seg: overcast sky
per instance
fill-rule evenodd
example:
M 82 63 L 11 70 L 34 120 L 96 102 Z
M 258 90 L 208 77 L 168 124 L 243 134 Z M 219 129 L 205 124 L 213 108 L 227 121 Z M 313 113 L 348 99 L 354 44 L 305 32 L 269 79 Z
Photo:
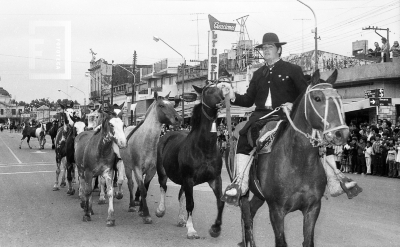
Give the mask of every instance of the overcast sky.
M 38 1 L 34 0 L 16 1 L 1 1 L 0 16 L 0 87 L 3 87 L 18 100 L 30 101 L 33 99 L 50 97 L 50 101 L 68 97 L 57 89 L 61 89 L 82 104 L 84 94 L 69 85 L 75 86 L 89 95 L 89 78 L 84 76 L 91 59 L 90 48 L 97 53 L 96 57 L 117 63 L 132 63 L 132 54 L 135 49 L 138 56 L 138 64 L 151 64 L 165 58 L 181 61 L 180 56 L 161 42 L 153 42 L 153 36 L 158 36 L 183 55 L 187 61 L 197 58 L 197 45 L 199 44 L 199 59 L 207 59 L 207 38 L 209 27 L 208 14 L 212 15 L 220 21 L 233 23 L 242 16 L 249 15 L 246 22 L 246 36 L 260 43 L 264 32 L 275 32 L 281 41 L 289 42 L 283 48 L 283 56 L 314 49 L 314 36 L 311 32 L 315 22 L 312 12 L 305 6 L 295 0 L 264 0 L 242 1 L 226 0 L 160 1 L 115 1 L 80 1 Z M 374 41 L 380 41 L 380 37 L 371 30 L 362 31 L 362 27 L 373 26 L 390 29 L 390 45 L 400 37 L 400 0 L 395 0 L 302 0 L 314 10 L 317 17 L 319 34 L 318 49 L 329 52 L 350 56 L 353 41 L 367 39 L 371 49 Z M 239 38 L 239 32 L 220 32 L 219 50 L 229 49 Z M 71 80 L 61 78 L 59 73 L 68 67 L 67 59 L 71 61 Z M 68 39 L 71 43 L 70 59 L 64 53 Z M 54 79 L 34 79 L 42 75 L 47 76 L 57 72 Z M 379 31 L 382 35 L 386 36 L 386 31 Z M 70 36 L 67 32 L 70 25 Z M 235 31 L 239 31 L 238 24 Z

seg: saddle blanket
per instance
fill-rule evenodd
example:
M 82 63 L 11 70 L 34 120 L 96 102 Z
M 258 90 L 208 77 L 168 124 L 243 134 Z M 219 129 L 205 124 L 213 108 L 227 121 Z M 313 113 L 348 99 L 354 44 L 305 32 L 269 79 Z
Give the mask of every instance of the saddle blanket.
M 257 140 L 256 142 L 257 146 L 257 153 L 259 154 L 270 153 L 272 148 L 272 144 L 273 144 L 279 127 L 283 120 L 279 120 L 278 122 L 274 121 L 268 122 L 260 131 L 260 136 Z

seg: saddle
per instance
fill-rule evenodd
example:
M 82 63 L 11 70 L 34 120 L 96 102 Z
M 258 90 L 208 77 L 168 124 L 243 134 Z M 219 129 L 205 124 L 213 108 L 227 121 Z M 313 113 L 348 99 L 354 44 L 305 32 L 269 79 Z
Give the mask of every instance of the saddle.
M 287 121 L 278 116 L 272 116 L 267 118 L 258 120 L 252 124 L 247 133 L 248 143 L 254 148 L 256 148 L 256 154 L 270 153 L 272 149 L 276 135 L 281 124 Z

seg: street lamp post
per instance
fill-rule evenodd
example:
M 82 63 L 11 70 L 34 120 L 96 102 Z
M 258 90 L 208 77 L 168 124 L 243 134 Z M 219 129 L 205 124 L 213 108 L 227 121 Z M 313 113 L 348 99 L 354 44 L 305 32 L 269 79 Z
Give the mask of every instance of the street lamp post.
M 123 69 L 129 73 L 133 76 L 132 89 L 131 101 L 131 105 L 132 105 L 134 101 L 133 98 L 135 82 L 135 78 L 136 78 L 134 73 L 131 71 L 125 68 L 118 64 L 114 64 L 114 60 L 112 60 L 112 66 L 117 66 Z M 131 125 L 133 122 L 133 116 L 132 116 L 131 117 Z M 135 123 L 136 121 L 136 114 L 135 115 Z M 135 111 L 136 113 L 136 108 L 135 107 Z M 135 69 L 134 67 L 133 70 Z M 131 116 L 132 114 L 131 112 Z
M 168 44 L 165 41 L 158 37 L 154 36 L 153 35 L 153 40 L 157 42 L 160 40 L 169 47 L 182 57 L 183 61 L 182 66 L 183 70 L 182 85 L 182 115 L 183 123 L 181 124 L 184 124 L 184 102 L 183 98 L 184 90 L 184 82 L 185 72 L 186 62 L 184 57 L 177 51 Z M 179 72 L 178 74 L 178 79 L 179 77 Z
M 67 95 L 68 97 L 68 99 L 72 97 L 71 96 L 65 92 L 60 89 L 58 89 L 58 91 L 63 93 Z
M 86 109 L 86 93 L 84 92 L 78 88 L 72 85 L 70 85 L 71 88 L 75 88 L 76 89 L 84 94 L 84 108 Z M 86 110 L 85 111 L 86 114 Z
M 318 61 L 317 46 L 317 42 L 318 38 L 317 33 L 317 19 L 315 13 L 311 7 L 304 3 L 300 0 L 296 0 L 301 3 L 307 7 L 311 10 L 314 16 L 315 24 L 315 28 L 314 30 L 315 36 L 314 40 L 315 38 L 315 72 L 318 68 Z

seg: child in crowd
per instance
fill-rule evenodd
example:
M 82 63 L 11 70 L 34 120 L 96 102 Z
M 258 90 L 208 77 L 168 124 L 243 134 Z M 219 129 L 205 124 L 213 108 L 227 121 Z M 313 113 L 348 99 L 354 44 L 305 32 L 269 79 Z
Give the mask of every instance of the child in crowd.
M 400 140 L 399 138 L 396 142 L 395 148 L 397 153 L 396 156 L 396 167 L 395 165 L 396 170 L 394 171 L 393 178 L 397 176 L 399 179 L 400 177 Z
M 392 177 L 393 175 L 393 169 L 395 164 L 396 152 L 394 149 L 394 146 L 391 144 L 389 144 L 389 151 L 387 153 L 386 163 L 388 166 L 388 177 Z
M 371 175 L 371 159 L 372 149 L 372 145 L 370 141 L 368 141 L 366 146 L 364 154 L 365 154 L 365 157 L 367 170 L 366 174 L 369 175 Z

